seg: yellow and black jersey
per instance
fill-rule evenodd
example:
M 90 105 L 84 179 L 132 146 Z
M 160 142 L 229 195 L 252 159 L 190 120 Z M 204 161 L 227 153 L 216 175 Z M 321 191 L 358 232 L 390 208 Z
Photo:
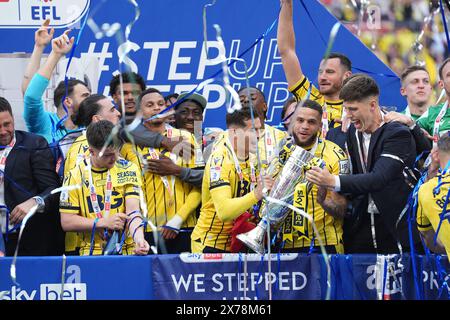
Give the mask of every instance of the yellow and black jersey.
M 310 87 L 311 85 L 311 93 L 309 99 L 317 102 L 324 107 L 325 107 L 328 114 L 328 121 L 330 124 L 333 123 L 333 127 L 337 127 L 340 126 L 340 122 L 334 121 L 336 120 L 340 121 L 342 119 L 343 107 L 343 100 L 339 100 L 335 101 L 325 100 L 324 96 L 320 93 L 318 89 L 303 75 L 302 77 L 296 84 L 289 88 L 289 91 L 295 96 L 297 101 L 304 100 L 307 96 Z
M 265 124 L 264 128 L 261 132 L 258 142 L 258 149 L 261 165 L 261 167 L 265 169 L 269 166 L 271 162 L 277 158 L 280 150 L 282 147 L 288 136 L 286 132 L 275 128 L 269 125 Z M 250 157 L 251 160 L 254 165 L 259 168 L 258 163 L 257 154 L 251 154 Z
M 79 165 L 82 161 L 90 156 L 89 149 L 89 145 L 88 145 L 85 132 L 83 132 L 72 144 L 67 152 L 66 157 L 64 164 L 64 177 L 68 177 L 70 170 L 71 170 Z M 80 241 L 78 237 L 76 232 L 66 232 L 65 237 L 65 251 L 68 252 L 75 251 L 80 245 Z
M 171 176 L 161 176 L 145 171 L 145 160 L 157 159 L 162 155 L 171 158 L 178 166 L 190 168 L 195 168 L 203 161 L 198 161 L 195 155 L 187 161 L 181 157 L 177 157 L 163 148 L 135 147 L 131 144 L 127 143 L 122 148 L 121 153 L 124 158 L 133 162 L 142 170 L 143 176 L 143 188 L 147 205 L 147 214 L 150 221 L 158 227 L 165 225 L 175 214 L 179 215 L 183 220 L 182 228 L 193 228 L 197 222 L 196 209 L 199 205 L 201 200 L 200 189 L 192 186 L 192 185 L 183 181 L 177 177 Z M 169 135 L 174 138 L 182 136 L 193 145 L 196 146 L 195 138 L 192 134 L 184 130 L 170 128 L 171 131 Z M 168 132 L 166 129 L 164 136 L 168 137 Z M 151 231 L 150 225 L 146 231 Z
M 81 188 L 61 193 L 60 200 L 60 210 L 61 214 L 76 214 L 91 219 L 95 219 L 96 215 L 91 200 L 89 186 L 89 174 L 86 168 L 88 164 L 85 159 L 81 164 L 71 170 L 64 180 L 63 186 L 81 185 Z M 134 198 L 139 199 L 139 193 L 142 183 L 141 176 L 138 168 L 132 163 L 123 159 L 119 159 L 109 171 L 111 175 L 112 183 L 112 193 L 110 215 L 118 213 L 126 213 L 125 203 L 128 198 Z M 92 167 L 91 171 L 97 197 L 101 209 L 104 210 L 104 201 L 106 189 L 106 181 L 108 173 L 108 169 L 99 169 Z M 80 242 L 80 255 L 89 255 L 90 250 L 91 232 L 79 232 Z M 101 255 L 105 242 L 102 238 L 102 232 L 99 231 L 95 233 L 93 255 Z M 123 246 L 123 254 L 133 254 L 134 243 L 130 235 L 128 235 Z
M 73 143 L 70 147 L 67 153 L 64 166 L 64 176 L 67 176 L 70 171 L 81 163 L 85 159 L 86 159 L 90 156 L 89 147 L 86 136 L 84 131 Z
M 343 253 L 342 238 L 343 228 L 342 230 L 343 220 L 335 218 L 325 212 L 321 205 L 317 201 L 317 197 L 318 187 L 308 182 L 304 182 L 297 185 L 295 189 L 293 203 L 294 206 L 303 210 L 307 213 L 312 216 L 324 245 L 335 245 L 337 249 L 338 253 Z M 311 222 L 296 212 L 292 212 L 286 219 L 283 228 L 283 239 L 285 240 L 284 249 L 309 247 L 311 243 L 311 239 L 315 236 L 314 245 L 318 246 L 319 244 Z M 348 158 L 343 150 L 335 144 L 329 141 L 320 139 L 315 152 L 315 156 L 323 160 L 330 173 L 335 175 L 344 174 L 348 174 L 350 170 Z
M 242 173 L 242 182 L 237 171 L 227 133 L 224 133 L 222 139 L 215 144 L 214 148 L 205 168 L 202 187 L 202 205 L 199 219 L 191 236 L 192 243 L 197 242 L 204 246 L 215 248 L 221 250 L 230 251 L 231 237 L 230 233 L 233 226 L 233 220 L 257 203 L 257 199 L 251 189 L 251 169 L 249 160 L 243 161 L 239 161 L 239 166 Z M 228 219 L 220 218 L 221 214 Z M 196 246 L 192 245 L 194 253 Z
M 439 193 L 435 195 L 433 191 L 438 183 L 438 177 L 435 177 L 422 185 L 419 190 L 418 197 L 417 217 L 416 218 L 417 224 L 419 231 L 433 230 L 436 232 L 440 222 L 440 217 L 442 213 L 447 194 L 449 192 L 450 180 L 450 174 L 442 175 L 442 185 L 440 186 Z M 450 225 L 447 219 L 444 219 L 441 225 L 438 233 L 438 237 L 440 241 L 444 246 L 448 256 L 450 257 Z M 447 213 L 450 209 L 450 203 L 447 207 Z

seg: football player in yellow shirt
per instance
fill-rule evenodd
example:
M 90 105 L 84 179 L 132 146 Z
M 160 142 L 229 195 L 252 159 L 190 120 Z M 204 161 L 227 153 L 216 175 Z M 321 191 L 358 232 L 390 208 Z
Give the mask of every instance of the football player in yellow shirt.
M 78 185 L 82 188 L 62 192 L 60 198 L 61 225 L 65 231 L 74 231 L 79 232 L 81 240 L 80 255 L 101 255 L 108 239 L 112 236 L 111 231 L 122 231 L 122 253 L 144 255 L 148 253 L 149 245 L 145 240 L 142 225 L 142 216 L 140 212 L 139 193 L 141 186 L 141 178 L 137 167 L 132 163 L 118 158 L 119 146 L 112 144 L 108 146 L 101 157 L 100 153 L 114 126 L 111 122 L 104 120 L 89 125 L 86 134 L 91 156 L 83 161 L 81 165 L 72 169 L 64 181 L 64 186 L 73 186 Z
M 343 219 L 348 205 L 345 196 L 308 182 L 297 184 L 294 194 L 293 205 L 311 215 L 318 230 L 321 241 L 328 253 L 344 253 L 343 240 Z M 295 144 L 312 153 L 318 158 L 323 160 L 327 169 L 333 174 L 348 174 L 350 164 L 344 151 L 335 144 L 320 137 L 322 113 L 322 107 L 314 100 L 305 100 L 302 107 L 297 108 L 291 120 L 290 128 Z M 311 251 L 320 252 L 318 236 L 314 231 L 312 222 L 293 211 L 286 219 L 282 228 L 283 241 L 280 250 L 284 252 L 301 252 L 306 253 Z
M 80 128 L 86 128 L 92 122 L 97 122 L 101 120 L 107 120 L 115 125 L 119 122 L 121 115 L 109 98 L 103 95 L 97 94 L 93 94 L 84 100 L 76 113 L 72 115 L 72 121 Z M 75 167 L 90 154 L 85 132 L 78 137 L 70 147 L 65 160 L 64 171 L 64 176 L 67 176 L 68 172 Z
M 190 252 L 190 235 L 197 221 L 196 210 L 201 200 L 200 188 L 183 181 L 177 176 L 161 176 L 153 173 L 147 169 L 145 164 L 147 160 L 156 159 L 164 156 L 169 158 L 181 167 L 195 168 L 197 162 L 194 156 L 189 159 L 183 159 L 186 157 L 178 157 L 163 148 L 136 147 L 136 149 L 130 144 L 125 144 L 122 149 L 122 155 L 127 159 L 133 162 L 143 169 L 144 187 L 146 197 L 148 217 L 154 225 L 160 229 L 168 253 Z M 141 93 L 139 100 L 140 106 L 144 119 L 148 119 L 160 113 L 165 107 L 164 97 L 158 90 L 150 88 Z M 164 119 L 158 118 L 143 123 L 149 131 L 157 132 L 170 139 L 182 137 L 193 145 L 196 145 L 194 136 L 189 132 L 177 129 L 165 124 Z M 151 232 L 145 235 L 150 244 L 154 244 L 153 234 Z
M 120 114 L 113 104 L 110 99 L 103 95 L 97 94 L 93 94 L 85 99 L 80 105 L 76 113 L 72 114 L 72 122 L 81 128 L 85 128 L 92 122 L 97 122 L 101 120 L 107 120 L 115 125 L 119 122 Z M 73 143 L 68 150 L 64 164 L 64 176 L 67 177 L 72 169 L 76 167 L 89 157 L 90 153 L 85 131 L 73 142 Z M 67 232 L 65 236 L 65 247 L 66 255 L 78 255 L 79 241 L 76 232 Z
M 254 131 L 261 129 L 261 123 L 258 117 L 254 117 L 254 128 L 250 108 L 244 108 L 226 115 L 227 130 L 222 137 L 215 145 L 205 167 L 202 190 L 202 206 L 199 218 L 191 237 L 192 253 L 225 253 L 230 252 L 231 238 L 231 231 L 233 227 L 233 221 L 246 212 L 252 209 L 253 205 L 263 198 L 263 187 L 270 191 L 274 180 L 266 176 L 259 177 L 255 168 L 249 160 L 250 153 L 256 151 L 259 133 Z
M 250 107 L 250 103 L 254 108 L 254 116 L 259 117 L 261 124 L 260 136 L 258 141 L 259 161 L 256 156 L 253 152 L 250 159 L 256 166 L 260 160 L 261 164 L 261 167 L 265 169 L 277 156 L 287 137 L 287 133 L 265 123 L 268 107 L 263 92 L 259 89 L 255 87 L 242 87 L 238 92 L 242 106 L 245 107 Z
M 447 253 L 447 256 L 450 257 L 450 226 L 448 218 L 442 215 L 448 214 L 450 175 L 449 169 L 450 165 L 450 136 L 444 133 L 437 142 L 437 151 L 432 153 L 434 162 L 439 164 L 440 169 L 437 175 L 426 182 L 419 188 L 418 197 L 417 217 L 416 218 L 418 229 L 421 233 L 427 246 L 435 253 L 443 254 Z M 437 232 L 436 242 L 434 241 Z
M 351 69 L 351 61 L 344 55 L 337 53 L 330 53 L 326 60 L 321 61 L 318 72 L 318 89 L 314 86 L 311 87 L 311 93 L 309 99 L 315 100 L 324 108 L 323 119 L 327 120 L 329 129 L 339 126 L 341 122 L 343 109 L 343 101 L 338 97 L 344 80 L 352 74 Z M 281 58 L 283 67 L 288 84 L 289 91 L 292 92 L 298 101 L 305 99 L 310 88 L 311 84 L 303 73 L 299 59 L 296 53 L 295 39 L 295 35 L 293 23 L 293 0 L 281 0 L 282 7 L 280 13 L 277 32 L 278 48 Z

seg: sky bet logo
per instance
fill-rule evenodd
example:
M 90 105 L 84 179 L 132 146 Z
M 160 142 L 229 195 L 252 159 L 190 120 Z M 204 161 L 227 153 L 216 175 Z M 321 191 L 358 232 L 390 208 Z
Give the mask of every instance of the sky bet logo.
M 40 300 L 87 300 L 87 288 L 86 283 L 81 283 L 65 284 L 61 299 L 61 284 L 60 283 L 56 284 L 40 284 Z M 36 294 L 37 290 L 28 291 L 15 286 L 13 286 L 7 294 L 3 295 L 2 299 L 7 300 L 37 300 Z

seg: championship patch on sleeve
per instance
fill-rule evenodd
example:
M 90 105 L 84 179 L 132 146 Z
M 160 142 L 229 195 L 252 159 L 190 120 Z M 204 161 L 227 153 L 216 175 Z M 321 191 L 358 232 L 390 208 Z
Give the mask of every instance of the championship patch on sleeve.
M 347 160 L 339 160 L 339 173 L 342 174 L 350 174 L 350 169 L 349 160 L 345 159 Z
M 216 182 L 220 180 L 221 172 L 221 167 L 219 166 L 212 166 L 210 169 L 210 181 L 212 182 Z
M 211 164 L 211 168 L 219 166 L 223 163 L 223 156 L 218 156 L 214 155 L 212 158 Z
M 67 202 L 69 198 L 69 191 L 65 190 L 61 192 L 60 197 L 60 202 L 63 203 Z

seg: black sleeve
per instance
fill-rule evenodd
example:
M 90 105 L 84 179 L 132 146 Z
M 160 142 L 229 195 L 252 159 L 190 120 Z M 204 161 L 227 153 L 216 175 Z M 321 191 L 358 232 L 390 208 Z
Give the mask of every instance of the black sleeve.
M 383 141 L 383 147 L 381 155 L 376 161 L 371 171 L 364 174 L 340 175 L 341 192 L 353 194 L 361 194 L 380 191 L 394 179 L 401 177 L 404 166 L 406 166 L 400 161 L 393 158 L 398 157 L 405 162 L 410 155 L 412 145 L 411 136 L 408 129 L 404 128 L 393 133 Z
M 432 147 L 432 141 L 425 137 L 425 136 L 423 132 L 418 124 L 416 124 L 411 132 L 416 144 L 416 151 L 418 155 L 425 151 L 430 151 Z
M 60 187 L 61 185 L 60 180 L 56 172 L 54 161 L 48 161 L 53 158 L 53 156 L 49 148 L 47 142 L 44 138 L 33 136 L 32 139 L 35 139 L 35 149 L 31 156 L 31 167 L 33 178 L 34 183 L 36 183 L 38 192 L 38 196 L 45 197 L 49 195 L 52 190 Z M 54 196 L 45 198 L 46 204 L 47 205 L 49 201 L 53 201 Z
M 163 137 L 160 133 L 153 132 L 145 128 L 145 127 L 141 122 L 134 130 L 130 132 L 133 138 L 135 143 L 141 147 L 160 148 Z M 124 129 L 122 127 L 120 134 L 122 139 L 127 142 L 131 142 L 128 137 Z
M 181 170 L 180 178 L 181 180 L 190 184 L 196 187 L 197 187 L 201 188 L 202 184 L 203 177 L 204 171 L 203 169 L 194 169 L 182 167 Z

